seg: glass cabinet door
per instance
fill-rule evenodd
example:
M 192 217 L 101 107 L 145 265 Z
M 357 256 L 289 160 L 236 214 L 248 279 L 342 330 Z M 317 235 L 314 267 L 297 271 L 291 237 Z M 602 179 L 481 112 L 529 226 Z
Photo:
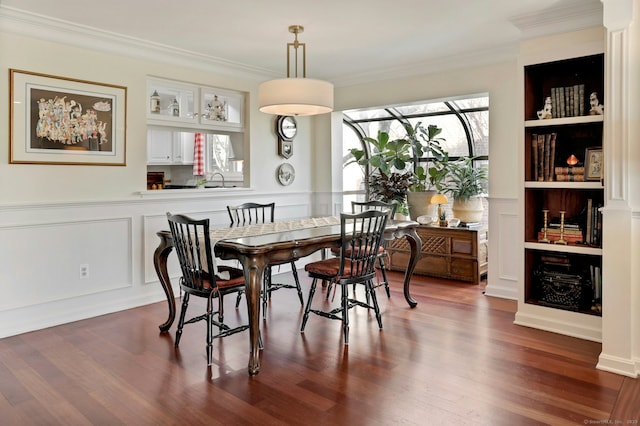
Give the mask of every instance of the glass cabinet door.
M 197 115 L 194 108 L 197 107 L 197 97 L 198 91 L 196 87 L 166 81 L 154 80 L 149 80 L 147 87 L 148 102 L 147 111 L 147 115 L 150 120 L 156 120 L 172 122 L 178 122 L 197 123 Z
M 244 97 L 241 93 L 226 91 L 221 89 L 211 88 L 202 88 L 201 94 L 200 117 L 201 124 L 219 127 L 241 128 L 243 124 L 243 117 Z

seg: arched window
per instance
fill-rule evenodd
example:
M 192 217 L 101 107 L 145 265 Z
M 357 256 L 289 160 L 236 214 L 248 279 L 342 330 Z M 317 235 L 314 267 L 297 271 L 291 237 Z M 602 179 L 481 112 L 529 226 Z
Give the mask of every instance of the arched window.
M 489 94 L 482 94 L 436 101 L 428 101 L 404 105 L 400 105 L 343 111 L 343 158 L 346 165 L 351 157 L 350 148 L 364 149 L 368 154 L 369 148 L 363 141 L 364 137 L 376 138 L 378 131 L 388 132 L 391 139 L 402 138 L 406 136 L 404 125 L 409 124 L 414 126 L 419 122 L 426 127 L 432 124 L 443 129 L 439 136 L 446 140 L 442 144 L 449 154 L 450 159 L 454 160 L 461 157 L 475 157 L 474 165 L 488 167 L 489 155 Z M 343 168 L 343 206 L 349 206 L 352 200 L 365 200 L 367 195 L 367 184 L 363 168 L 353 162 Z M 427 157 L 414 159 L 414 167 L 431 160 Z

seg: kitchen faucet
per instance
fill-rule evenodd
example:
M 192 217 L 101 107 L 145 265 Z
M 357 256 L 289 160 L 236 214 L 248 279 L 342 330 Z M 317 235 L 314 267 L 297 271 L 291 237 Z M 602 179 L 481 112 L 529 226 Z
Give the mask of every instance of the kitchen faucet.
M 222 183 L 222 188 L 225 188 L 225 179 L 223 174 L 219 172 L 214 172 L 216 173 L 211 174 L 211 181 L 217 175 L 219 175 L 221 177 Z

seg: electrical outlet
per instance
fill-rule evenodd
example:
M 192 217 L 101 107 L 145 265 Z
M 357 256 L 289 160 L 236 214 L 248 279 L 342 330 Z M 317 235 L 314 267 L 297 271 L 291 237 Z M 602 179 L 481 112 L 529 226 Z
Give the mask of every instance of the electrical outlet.
M 87 264 L 81 264 L 80 267 L 79 275 L 81 279 L 88 278 L 89 276 L 89 265 Z

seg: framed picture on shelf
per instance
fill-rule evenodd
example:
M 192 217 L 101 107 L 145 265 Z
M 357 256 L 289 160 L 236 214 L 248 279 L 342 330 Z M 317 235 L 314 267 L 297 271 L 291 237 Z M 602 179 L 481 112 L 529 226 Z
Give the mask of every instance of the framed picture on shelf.
M 602 147 L 592 147 L 590 148 L 586 148 L 585 153 L 585 180 L 599 180 L 602 178 L 603 166 L 603 152 Z
M 126 166 L 126 144 L 125 140 L 127 91 L 127 87 L 18 70 L 10 69 L 10 163 L 15 164 L 105 165 Z

